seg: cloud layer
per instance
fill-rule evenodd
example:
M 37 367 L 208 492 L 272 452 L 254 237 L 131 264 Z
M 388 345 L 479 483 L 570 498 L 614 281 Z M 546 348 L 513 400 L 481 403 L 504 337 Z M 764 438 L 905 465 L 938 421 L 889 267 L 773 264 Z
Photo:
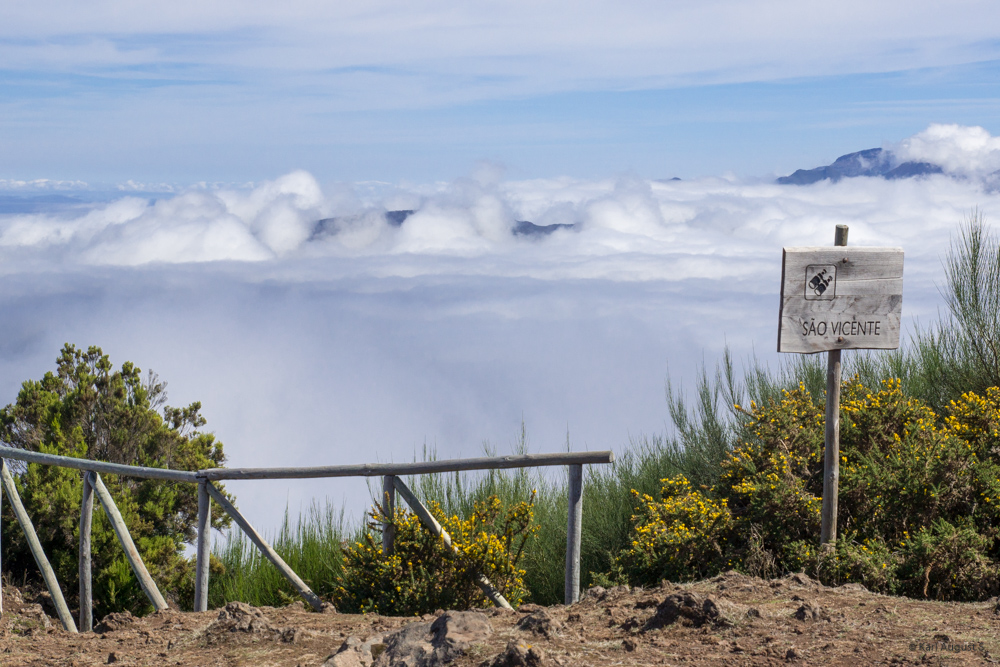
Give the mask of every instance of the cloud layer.
M 954 221 L 964 210 L 993 200 L 1000 159 L 1000 140 L 978 126 L 936 125 L 890 147 L 898 161 L 926 161 L 942 166 L 947 173 L 890 183 L 868 178 L 847 179 L 836 188 L 825 182 L 804 188 L 722 178 L 652 181 L 630 176 L 594 181 L 566 178 L 508 181 L 496 165 L 484 164 L 469 177 L 450 182 L 405 187 L 376 183 L 334 186 L 325 193 L 313 176 L 301 170 L 249 188 L 194 188 L 161 198 L 122 197 L 108 202 L 62 206 L 56 212 L 0 216 L 0 255 L 7 273 L 31 270 L 46 262 L 75 267 L 228 262 L 264 263 L 263 272 L 370 276 L 467 275 L 545 279 L 670 280 L 754 277 L 764 248 L 808 243 L 833 223 L 857 221 L 854 239 L 869 244 L 902 243 L 930 217 Z M 34 187 L 46 192 L 48 181 Z M 21 185 L 6 190 L 23 192 Z

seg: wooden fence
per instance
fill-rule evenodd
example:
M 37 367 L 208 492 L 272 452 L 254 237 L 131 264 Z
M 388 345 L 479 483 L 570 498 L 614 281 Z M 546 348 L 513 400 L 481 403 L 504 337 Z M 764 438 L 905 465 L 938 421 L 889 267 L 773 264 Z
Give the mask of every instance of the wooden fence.
M 194 611 L 206 611 L 208 602 L 211 501 L 218 503 L 254 544 L 314 609 L 321 610 L 324 603 L 284 561 L 231 502 L 214 485 L 212 481 L 382 476 L 382 503 L 387 516 L 392 517 L 397 494 L 403 498 L 428 529 L 452 548 L 451 538 L 400 478 L 405 475 L 550 466 L 568 466 L 568 518 L 565 581 L 565 603 L 571 604 L 579 599 L 583 464 L 611 464 L 614 459 L 612 452 L 534 454 L 418 462 L 403 464 L 372 464 L 287 468 L 218 468 L 190 471 L 132 466 L 40 453 L 0 446 L 0 480 L 48 589 L 63 627 L 68 631 L 78 631 L 58 583 L 20 498 L 6 460 L 74 468 L 83 471 L 79 556 L 80 599 L 79 624 L 82 631 L 91 631 L 93 626 L 91 563 L 91 522 L 95 495 L 108 518 L 142 589 L 156 610 L 167 609 L 167 604 L 145 566 L 116 505 L 100 477 L 100 473 L 192 483 L 198 485 L 198 522 Z M 489 599 L 499 606 L 509 608 L 509 604 L 484 576 L 480 574 L 477 583 Z M 383 552 L 390 555 L 394 546 L 394 526 L 387 522 L 383 527 Z

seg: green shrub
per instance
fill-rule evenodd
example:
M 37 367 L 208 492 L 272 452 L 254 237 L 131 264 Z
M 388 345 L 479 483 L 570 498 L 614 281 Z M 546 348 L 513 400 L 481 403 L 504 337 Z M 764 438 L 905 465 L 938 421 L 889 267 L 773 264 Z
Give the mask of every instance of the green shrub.
M 955 525 L 943 519 L 936 520 L 929 526 L 922 527 L 913 537 L 906 541 L 902 550 L 903 562 L 899 570 L 900 584 L 899 592 L 914 597 L 968 601 L 984 599 L 1000 591 L 1000 565 L 986 553 L 995 547 L 995 530 L 986 535 L 978 533 L 972 521 L 958 517 Z
M 56 373 L 47 372 L 41 380 L 24 382 L 15 402 L 0 410 L 0 438 L 11 446 L 46 453 L 133 465 L 190 470 L 221 466 L 225 460 L 222 445 L 210 434 L 197 430 L 205 424 L 198 402 L 182 409 L 166 406 L 165 386 L 151 373 L 143 378 L 140 369 L 127 361 L 117 372 L 99 347 L 80 350 L 67 343 L 59 354 Z M 197 519 L 197 490 L 194 484 L 102 475 L 150 572 L 166 596 L 181 606 L 191 606 L 193 567 L 184 554 L 184 544 L 194 542 Z M 59 580 L 71 598 L 78 589 L 78 552 L 82 478 L 80 471 L 54 466 L 12 464 L 18 491 Z M 143 614 L 151 609 L 127 563 L 109 522 L 95 501 L 92 541 L 94 607 L 96 617 L 121 609 Z M 2 535 L 4 569 L 17 575 L 37 578 L 37 569 L 9 506 L 5 503 Z M 212 525 L 219 528 L 230 523 L 219 507 L 213 506 Z
M 334 591 L 333 600 L 339 610 L 354 613 L 379 613 L 389 615 L 415 615 L 441 609 L 463 609 L 490 604 L 476 583 L 478 575 L 485 575 L 493 585 L 514 606 L 519 605 L 526 594 L 523 583 L 524 570 L 517 567 L 525 545 L 532 533 L 532 504 L 526 501 L 505 509 L 496 496 L 484 502 L 477 502 L 470 517 L 463 520 L 456 515 L 445 516 L 437 502 L 428 502 L 429 509 L 451 538 L 455 553 L 421 524 L 417 516 L 397 506 L 392 521 L 396 529 L 393 554 L 387 556 L 382 553 L 380 528 L 386 517 L 378 505 L 369 515 L 372 522 L 358 541 L 346 547 L 344 554 L 344 568 L 339 587 Z

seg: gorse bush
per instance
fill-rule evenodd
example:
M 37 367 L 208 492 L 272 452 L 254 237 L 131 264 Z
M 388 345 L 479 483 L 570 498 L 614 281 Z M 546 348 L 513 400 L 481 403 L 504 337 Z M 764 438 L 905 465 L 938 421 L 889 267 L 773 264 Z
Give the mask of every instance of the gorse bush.
M 663 579 L 674 580 L 703 577 L 723 569 L 725 555 L 721 542 L 730 529 L 732 518 L 725 499 L 714 500 L 695 490 L 683 475 L 672 479 L 664 479 L 660 499 L 655 499 L 648 494 L 633 493 L 641 502 L 634 518 L 635 532 L 631 546 L 620 558 L 618 574 L 623 575 L 636 584 L 652 585 Z
M 945 415 L 937 415 L 921 401 L 903 394 L 898 380 L 888 380 L 872 391 L 855 379 L 845 384 L 841 413 L 841 453 L 838 542 L 831 553 L 817 550 L 823 482 L 824 427 L 822 409 L 803 386 L 763 405 L 752 404 L 746 412 L 748 439 L 723 460 L 721 475 L 706 497 L 682 478 L 664 480 L 662 500 L 645 497 L 636 518 L 632 545 L 619 556 L 619 562 L 635 583 L 646 583 L 663 578 L 678 580 L 701 578 L 729 567 L 748 569 L 744 564 L 766 554 L 780 571 L 807 570 L 831 585 L 855 580 L 876 591 L 953 600 L 979 599 L 1000 592 L 1000 543 L 998 539 L 1000 483 L 1000 390 L 993 388 L 984 397 L 970 392 L 950 403 Z
M 386 516 L 378 505 L 369 515 L 371 522 L 359 540 L 348 546 L 343 553 L 343 575 L 332 600 L 340 611 L 355 613 L 373 612 L 392 615 L 412 615 L 431 612 L 437 609 L 462 609 L 491 604 L 476 583 L 479 575 L 485 575 L 493 586 L 513 605 L 519 605 L 526 594 L 523 579 L 525 571 L 518 567 L 527 541 L 534 532 L 532 525 L 532 502 L 522 502 L 505 509 L 497 496 L 476 503 L 470 517 L 462 520 L 458 515 L 445 516 L 437 502 L 429 502 L 429 509 L 451 538 L 455 551 L 424 527 L 417 516 L 399 507 L 391 518 Z M 394 551 L 389 555 L 382 554 L 381 525 L 388 518 L 395 526 Z

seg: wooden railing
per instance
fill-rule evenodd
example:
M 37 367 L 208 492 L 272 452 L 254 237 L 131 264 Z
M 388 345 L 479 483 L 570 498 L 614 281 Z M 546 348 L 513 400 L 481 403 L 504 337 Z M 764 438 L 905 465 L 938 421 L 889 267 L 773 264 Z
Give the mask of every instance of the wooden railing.
M 19 496 L 6 459 L 83 470 L 83 496 L 81 506 L 79 557 L 80 595 L 79 624 L 82 631 L 92 631 L 91 528 L 94 494 L 102 505 L 141 587 L 156 610 L 167 609 L 167 604 L 149 573 L 110 494 L 101 480 L 100 473 L 198 484 L 198 522 L 194 611 L 206 611 L 208 602 L 211 501 L 218 503 L 263 554 L 315 610 L 322 610 L 323 602 L 274 550 L 232 503 L 214 485 L 212 481 L 382 476 L 382 506 L 386 517 L 392 518 L 398 492 L 428 529 L 451 547 L 451 538 L 402 480 L 401 476 L 450 472 L 552 466 L 568 466 L 568 515 L 565 584 L 565 603 L 570 604 L 579 600 L 583 465 L 613 463 L 614 457 L 611 451 L 596 452 L 537 454 L 417 462 L 401 464 L 383 463 L 339 466 L 254 468 L 217 468 L 189 471 L 133 466 L 47 454 L 0 446 L 0 480 L 48 589 L 63 627 L 72 632 L 78 631 L 58 583 Z M 481 573 L 477 583 L 490 600 L 502 608 L 511 606 Z M 388 522 L 383 525 L 383 552 L 390 555 L 394 547 L 394 526 Z

